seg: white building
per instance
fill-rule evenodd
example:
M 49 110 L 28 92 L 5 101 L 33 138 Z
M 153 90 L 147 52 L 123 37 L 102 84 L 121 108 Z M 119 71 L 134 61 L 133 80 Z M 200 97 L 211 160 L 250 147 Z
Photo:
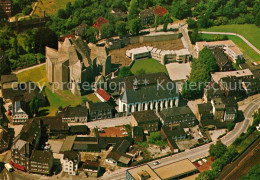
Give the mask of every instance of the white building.
M 79 162 L 81 161 L 81 157 L 80 153 L 73 151 L 66 151 L 68 152 L 64 152 L 63 161 L 63 171 L 68 173 L 70 175 L 74 175 L 74 176 L 78 174 L 78 170 Z

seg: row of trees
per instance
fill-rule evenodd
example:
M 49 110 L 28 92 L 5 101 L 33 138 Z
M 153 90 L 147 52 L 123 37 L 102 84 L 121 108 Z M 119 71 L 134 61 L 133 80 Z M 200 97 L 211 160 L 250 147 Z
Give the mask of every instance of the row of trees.
M 210 156 L 214 157 L 215 160 L 214 161 L 212 164 L 212 170 L 205 171 L 201 173 L 200 174 L 196 179 L 199 180 L 207 180 L 216 179 L 218 175 L 219 172 L 223 169 L 225 165 L 231 162 L 236 158 L 238 154 L 237 150 L 233 147 L 229 147 L 229 148 L 220 141 L 216 141 L 218 142 L 214 145 L 215 144 L 210 145 L 210 151 L 209 149 Z
M 184 83 L 182 90 L 182 94 L 184 98 L 189 99 L 187 100 L 196 99 L 202 97 L 203 93 L 203 91 L 207 83 L 211 81 L 211 77 L 210 73 L 218 71 L 218 67 L 216 63 L 216 61 L 214 57 L 209 49 L 205 47 L 204 49 L 200 51 L 198 59 L 194 59 L 192 64 L 192 68 L 189 80 Z
M 32 65 L 37 63 L 37 60 L 41 62 L 44 61 L 45 47 L 46 46 L 52 47 L 53 48 L 57 48 L 57 35 L 53 31 L 48 28 L 42 28 L 30 30 L 18 34 L 14 32 L 14 31 L 7 27 L 3 27 L 0 32 L 0 48 L 4 51 L 10 62 L 11 69 L 15 69 L 19 67 L 23 67 Z
M 247 0 L 243 1 L 237 0 L 231 0 L 227 1 L 219 0 L 202 0 L 193 8 L 195 9 L 191 12 L 193 17 L 197 17 L 198 21 L 197 22 L 189 20 L 189 26 L 190 28 L 194 28 L 198 26 L 201 28 L 207 28 L 214 25 L 223 25 L 232 23 L 237 24 L 242 24 L 249 23 L 254 24 L 254 23 L 258 26 L 260 26 L 260 2 L 257 0 Z

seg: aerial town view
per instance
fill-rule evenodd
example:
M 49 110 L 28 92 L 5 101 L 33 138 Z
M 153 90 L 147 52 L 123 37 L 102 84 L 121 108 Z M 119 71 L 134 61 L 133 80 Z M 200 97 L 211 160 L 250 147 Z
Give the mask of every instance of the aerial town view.
M 241 180 L 260 180 L 260 0 L 0 0 L 0 180 L 79 180 L 83 179 L 116 180 Z

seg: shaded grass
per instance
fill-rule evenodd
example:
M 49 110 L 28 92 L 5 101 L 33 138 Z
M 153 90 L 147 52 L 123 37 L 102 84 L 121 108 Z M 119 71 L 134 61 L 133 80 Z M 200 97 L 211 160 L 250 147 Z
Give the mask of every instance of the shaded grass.
M 168 74 L 168 72 L 165 66 L 161 64 L 156 60 L 151 58 L 152 59 L 139 60 L 135 61 L 134 65 L 132 66 L 131 70 L 134 75 L 137 75 L 139 70 L 143 69 L 144 70 L 146 74 L 151 73 L 163 72 L 167 74 Z
M 228 32 L 235 33 L 239 34 L 243 36 L 249 41 L 257 48 L 260 49 L 260 28 L 259 28 L 254 24 L 232 24 L 230 25 L 213 26 L 213 27 L 207 29 L 203 29 L 204 31 L 221 32 Z
M 240 153 L 246 149 L 250 144 L 251 146 L 251 143 L 259 137 L 260 133 L 260 132 L 259 132 L 256 130 L 251 134 L 238 145 L 236 146 L 235 147 L 239 153 Z

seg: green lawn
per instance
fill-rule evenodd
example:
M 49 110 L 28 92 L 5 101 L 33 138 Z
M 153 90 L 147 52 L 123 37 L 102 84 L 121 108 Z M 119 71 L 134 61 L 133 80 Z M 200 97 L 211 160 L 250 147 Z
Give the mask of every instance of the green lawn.
M 40 0 L 37 7 L 35 11 L 35 15 L 42 17 L 43 15 L 44 10 L 46 14 L 49 15 L 55 15 L 59 9 L 65 9 L 68 2 L 71 2 L 72 4 L 76 1 L 74 0 Z
M 243 36 L 249 41 L 257 48 L 260 49 L 260 28 L 253 24 L 245 24 L 241 25 L 237 24 L 231 24 L 233 25 L 228 25 L 214 26 L 210 28 L 206 29 L 202 29 L 205 31 L 220 32 L 230 32 L 239 34 Z
M 159 63 L 157 60 L 153 59 L 147 59 L 143 60 L 139 60 L 135 61 L 135 62 L 131 69 L 132 73 L 136 75 L 138 74 L 138 70 L 139 72 L 142 68 L 145 72 L 145 73 L 149 73 L 166 72 L 164 73 L 168 74 L 168 72 L 165 66 Z
M 255 139 L 259 137 L 260 133 L 260 132 L 259 132 L 256 130 L 251 134 L 238 145 L 236 146 L 235 147 L 239 153 L 246 149 Z
M 240 38 L 236 36 L 227 35 L 228 39 L 232 40 L 240 49 L 243 53 L 247 63 L 251 66 L 251 62 L 256 61 L 254 62 L 260 61 L 260 55 L 256 52 L 250 47 Z M 201 34 L 202 38 L 214 40 L 217 37 L 221 35 L 205 34 Z

